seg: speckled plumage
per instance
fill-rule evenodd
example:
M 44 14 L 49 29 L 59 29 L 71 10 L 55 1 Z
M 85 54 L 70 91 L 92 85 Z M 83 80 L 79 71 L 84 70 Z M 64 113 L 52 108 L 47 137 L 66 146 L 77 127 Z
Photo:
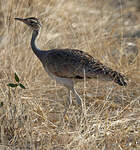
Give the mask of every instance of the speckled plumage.
M 96 59 L 87 53 L 79 50 L 73 49 L 56 49 L 52 50 L 48 50 L 50 51 L 46 56 L 46 64 L 48 68 L 48 70 L 56 76 L 63 78 L 82 79 L 84 78 L 84 76 L 89 79 L 97 78 L 98 76 L 98 79 L 109 81 L 113 81 L 117 83 L 122 86 L 126 86 L 127 82 L 126 84 L 125 78 L 123 75 L 105 66 Z
M 38 35 L 39 31 L 41 25 L 37 18 L 32 17 L 30 18 L 24 18 L 26 19 L 19 18 L 15 18 L 15 19 L 23 22 L 29 26 L 33 29 L 33 32 L 31 41 L 31 45 L 32 49 L 35 54 L 40 60 L 49 76 L 56 80 L 57 82 L 62 84 L 67 88 L 69 92 L 69 96 L 68 103 L 72 102 L 71 101 L 71 91 L 73 92 L 76 98 L 79 105 L 83 104 L 82 103 L 82 99 L 81 98 L 76 91 L 74 87 L 75 80 L 76 81 L 82 81 L 85 76 L 88 79 L 99 78 L 97 79 L 109 81 L 113 81 L 120 85 L 121 86 L 126 86 L 127 84 L 124 75 L 107 67 L 87 53 L 80 50 L 72 49 L 54 49 L 46 51 L 40 49 L 36 47 L 35 41 Z

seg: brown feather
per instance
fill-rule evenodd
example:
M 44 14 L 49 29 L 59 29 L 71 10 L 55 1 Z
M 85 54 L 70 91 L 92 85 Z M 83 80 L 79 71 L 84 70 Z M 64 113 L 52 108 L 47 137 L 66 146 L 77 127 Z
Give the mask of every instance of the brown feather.
M 60 49 L 53 49 L 55 50 L 50 50 L 46 58 L 46 64 L 49 71 L 56 76 L 63 78 L 64 78 L 83 79 L 85 75 L 85 77 L 90 79 L 94 78 L 98 78 L 97 77 L 102 80 L 113 81 L 119 84 L 120 85 L 126 85 L 125 77 L 119 73 L 115 71 L 114 71 L 108 67 L 107 67 L 104 65 L 87 53 L 79 50 L 71 49 L 64 49 L 58 50 Z

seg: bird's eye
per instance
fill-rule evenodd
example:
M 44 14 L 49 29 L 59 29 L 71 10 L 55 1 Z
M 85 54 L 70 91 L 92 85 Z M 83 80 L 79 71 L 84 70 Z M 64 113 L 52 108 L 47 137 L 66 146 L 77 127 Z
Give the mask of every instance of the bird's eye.
M 33 24 L 35 22 L 31 20 L 30 19 L 30 23 Z
M 34 24 L 36 22 L 34 20 L 28 19 L 27 20 L 29 24 Z

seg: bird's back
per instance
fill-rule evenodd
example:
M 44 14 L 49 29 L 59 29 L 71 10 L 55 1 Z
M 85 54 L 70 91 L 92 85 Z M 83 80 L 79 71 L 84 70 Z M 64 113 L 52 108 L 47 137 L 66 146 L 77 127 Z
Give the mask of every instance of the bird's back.
M 71 49 L 53 49 L 55 50 L 51 50 L 47 51 L 47 55 L 44 58 L 44 67 L 47 67 L 48 71 L 52 73 L 54 75 L 58 77 L 64 78 L 83 79 L 85 75 L 85 77 L 90 79 L 94 78 L 98 78 L 97 77 L 102 80 L 110 80 L 114 81 L 120 85 L 126 85 L 125 78 L 124 76 L 117 72 L 105 66 L 97 60 L 87 53 L 79 50 Z

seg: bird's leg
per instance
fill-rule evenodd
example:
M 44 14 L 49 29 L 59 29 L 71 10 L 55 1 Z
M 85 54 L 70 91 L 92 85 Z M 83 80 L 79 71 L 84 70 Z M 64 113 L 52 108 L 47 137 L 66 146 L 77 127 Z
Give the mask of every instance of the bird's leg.
M 64 117 L 70 105 L 72 104 L 71 91 L 72 90 L 68 89 L 68 96 L 65 109 L 64 113 Z
M 73 88 L 72 87 L 72 92 L 73 92 L 76 98 L 78 105 L 82 106 L 82 98 L 78 95 L 77 91 Z
M 72 104 L 71 91 L 72 90 L 68 90 L 68 106 Z

